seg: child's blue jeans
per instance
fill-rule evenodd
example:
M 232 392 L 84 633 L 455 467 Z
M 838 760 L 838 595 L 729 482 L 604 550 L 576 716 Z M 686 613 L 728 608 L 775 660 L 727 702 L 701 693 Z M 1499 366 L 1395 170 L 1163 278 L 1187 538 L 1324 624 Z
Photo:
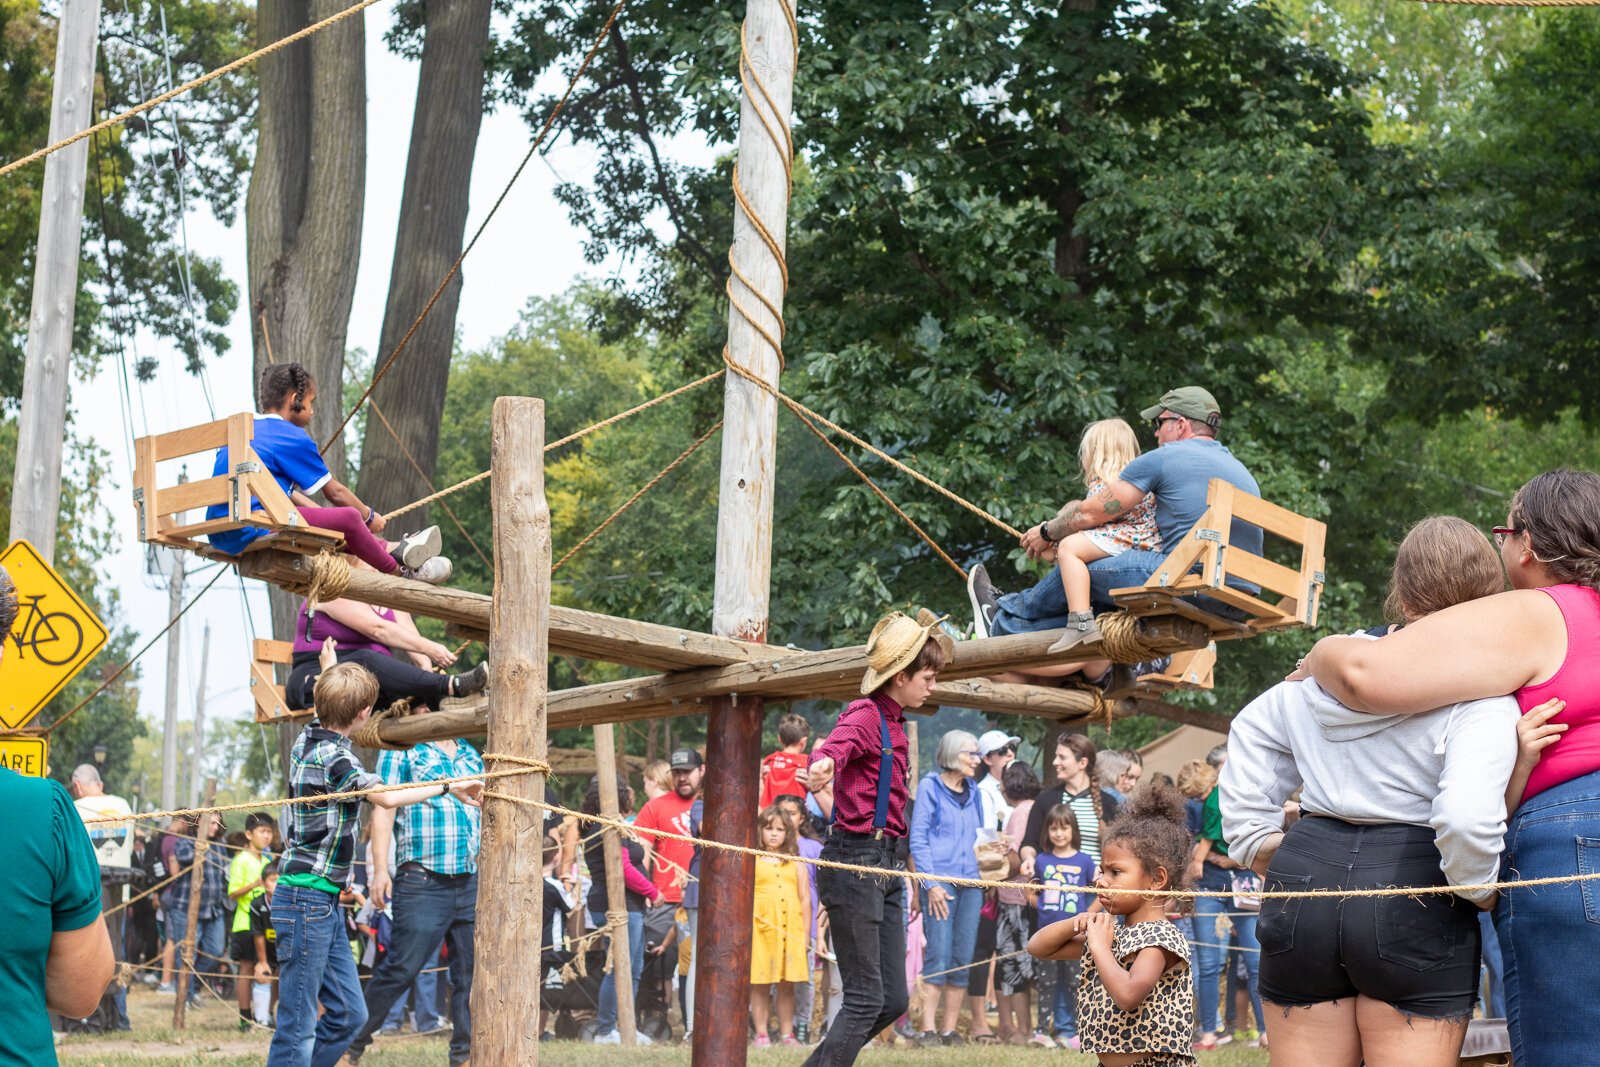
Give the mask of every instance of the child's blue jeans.
M 320 889 L 280 884 L 272 897 L 271 908 L 279 965 L 279 1001 L 277 1027 L 268 1050 L 267 1067 L 334 1067 L 368 1018 L 355 964 L 336 896 Z M 317 1015 L 319 1001 L 324 1013 Z

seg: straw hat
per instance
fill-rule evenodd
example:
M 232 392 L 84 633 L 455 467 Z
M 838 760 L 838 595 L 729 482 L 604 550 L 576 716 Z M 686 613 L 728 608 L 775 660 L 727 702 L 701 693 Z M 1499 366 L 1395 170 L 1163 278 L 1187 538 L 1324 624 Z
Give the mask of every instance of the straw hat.
M 868 695 L 914 662 L 928 639 L 934 639 L 944 651 L 947 663 L 953 654 L 953 640 L 939 628 L 943 619 L 923 609 L 917 621 L 896 610 L 881 618 L 870 633 L 866 647 L 866 655 L 869 666 L 862 681 L 861 692 Z

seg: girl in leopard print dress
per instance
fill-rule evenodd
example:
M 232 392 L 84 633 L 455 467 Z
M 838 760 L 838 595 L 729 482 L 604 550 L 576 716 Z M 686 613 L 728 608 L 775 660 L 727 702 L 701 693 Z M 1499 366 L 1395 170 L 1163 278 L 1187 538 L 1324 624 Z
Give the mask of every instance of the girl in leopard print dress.
M 1168 898 L 1138 896 L 1139 891 L 1181 889 L 1191 843 L 1183 821 L 1183 798 L 1173 787 L 1151 782 L 1136 792 L 1103 838 L 1101 864 L 1094 882 L 1105 910 L 1076 916 L 1041 929 L 1029 942 L 1029 952 L 1042 959 L 1085 959 L 1079 983 L 1078 1029 L 1083 1051 L 1095 1054 L 1103 1067 L 1192 1067 L 1197 1063 L 1192 1050 L 1194 1016 L 1187 941 L 1166 916 Z

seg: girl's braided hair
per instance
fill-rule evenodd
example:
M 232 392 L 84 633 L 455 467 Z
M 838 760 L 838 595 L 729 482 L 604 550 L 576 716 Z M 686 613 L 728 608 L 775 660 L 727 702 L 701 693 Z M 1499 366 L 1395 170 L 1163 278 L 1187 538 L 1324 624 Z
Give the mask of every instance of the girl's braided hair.
M 270 364 L 262 373 L 258 388 L 258 410 L 265 412 L 275 411 L 282 407 L 285 400 L 293 397 L 290 412 L 297 414 L 304 410 L 303 399 L 314 385 L 314 379 L 308 370 L 298 362 Z
M 1097 748 L 1088 736 L 1079 732 L 1064 731 L 1058 736 L 1057 747 L 1065 747 L 1072 751 L 1075 758 L 1087 760 L 1085 771 L 1090 781 L 1090 794 L 1097 827 L 1103 825 L 1105 821 L 1102 791 L 1096 776 Z
M 1184 889 L 1192 842 L 1184 817 L 1184 798 L 1173 786 L 1154 781 L 1142 785 L 1132 794 L 1118 816 L 1104 833 L 1101 852 L 1112 843 L 1131 853 L 1152 877 L 1158 869 L 1167 872 L 1167 889 Z

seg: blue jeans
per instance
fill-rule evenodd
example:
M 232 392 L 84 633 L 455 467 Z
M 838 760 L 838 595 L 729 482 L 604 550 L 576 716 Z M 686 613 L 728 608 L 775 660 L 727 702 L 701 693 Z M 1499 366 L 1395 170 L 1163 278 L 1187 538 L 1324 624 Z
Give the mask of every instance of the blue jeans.
M 1482 934 L 1482 956 L 1487 992 L 1480 995 L 1486 1018 L 1505 1019 L 1505 984 L 1503 959 L 1491 912 L 1480 911 L 1478 917 Z
M 369 1018 L 349 1049 L 358 1059 L 396 1003 L 403 1007 L 406 993 L 415 982 L 418 986 L 418 1026 L 422 1027 L 425 1015 L 434 1016 L 435 989 L 430 987 L 424 998 L 420 979 L 436 980 L 436 974 L 420 975 L 422 969 L 436 965 L 441 941 L 448 946 L 453 1029 L 449 1054 L 452 1065 L 469 1059 L 471 1030 L 470 1001 L 474 960 L 477 875 L 446 875 L 408 865 L 395 873 L 392 911 L 394 919 L 390 948 L 368 983 L 364 1000 Z
M 1229 956 L 1226 937 L 1217 933 L 1217 917 L 1227 913 L 1233 925 L 1247 970 L 1249 992 L 1257 1028 L 1265 1029 L 1264 1015 L 1259 994 L 1260 950 L 1256 935 L 1257 914 L 1232 911 L 1230 897 L 1198 897 L 1195 902 L 1195 985 L 1199 1008 L 1199 1024 L 1202 1032 L 1215 1033 L 1219 1028 L 1218 1010 L 1223 971 Z M 1203 890 L 1227 890 L 1232 884 L 1226 870 L 1207 864 L 1203 876 L 1195 888 Z
M 272 897 L 271 910 L 279 964 L 279 1002 L 277 1025 L 269 1049 L 266 1067 L 334 1067 L 368 1018 L 355 963 L 336 896 L 321 890 L 280 884 Z M 318 1016 L 319 1002 L 324 1011 Z
M 1593 962 L 1600 954 L 1600 883 L 1587 881 L 1504 890 L 1493 916 L 1504 960 L 1505 994 L 1513 1058 L 1518 1067 L 1547 1067 L 1593 1062 L 1593 1028 L 1583 1022 L 1594 1017 L 1593 987 L 1580 976 L 1592 972 Z M 1527 800 L 1510 820 L 1500 867 L 1506 881 L 1600 873 L 1600 775 L 1599 771 L 1556 786 Z
M 616 1029 L 618 1013 L 614 970 L 604 975 L 600 987 L 598 1013 L 596 1019 L 596 1036 L 607 1035 Z M 644 962 L 644 912 L 629 910 L 628 915 L 628 934 L 633 988 L 636 1002 L 639 984 Z M 591 920 L 596 927 L 604 926 L 607 920 L 603 912 L 591 911 Z
M 215 987 L 217 979 L 211 976 L 220 973 L 228 961 L 226 949 L 228 930 L 232 917 L 224 911 L 214 916 L 199 919 L 196 927 L 195 960 L 190 961 L 193 972 L 189 987 L 189 995 L 200 996 L 203 988 L 199 974 L 207 975 L 206 982 Z M 182 936 L 180 931 L 178 943 L 180 957 L 182 953 Z
M 928 894 L 931 884 L 920 887 L 924 933 L 926 940 L 922 975 L 929 985 L 967 985 L 968 977 L 964 971 L 952 969 L 967 967 L 972 962 L 983 902 L 983 889 L 976 887 L 940 886 L 953 896 L 948 901 L 948 916 L 944 920 L 936 919 L 928 908 Z
M 989 631 L 995 636 L 1063 628 L 1067 623 L 1068 609 L 1059 566 L 1055 566 L 1043 579 L 1030 588 L 1001 596 Z M 1142 585 L 1166 557 L 1166 553 L 1143 550 L 1130 550 L 1119 555 L 1095 561 L 1088 565 L 1091 582 L 1091 609 L 1098 612 L 1115 611 L 1117 606 L 1110 596 L 1112 590 Z M 1225 618 L 1240 619 L 1244 613 L 1203 595 L 1184 598 Z M 1256 592 L 1256 586 L 1240 586 L 1248 591 Z
M 441 1024 L 438 1009 L 437 970 L 440 952 L 436 949 L 431 958 L 426 960 L 408 994 L 397 998 L 383 1023 L 383 1028 L 399 1029 L 405 1022 L 408 999 L 414 1004 L 415 1025 L 418 1031 L 427 1031 L 435 1029 Z

